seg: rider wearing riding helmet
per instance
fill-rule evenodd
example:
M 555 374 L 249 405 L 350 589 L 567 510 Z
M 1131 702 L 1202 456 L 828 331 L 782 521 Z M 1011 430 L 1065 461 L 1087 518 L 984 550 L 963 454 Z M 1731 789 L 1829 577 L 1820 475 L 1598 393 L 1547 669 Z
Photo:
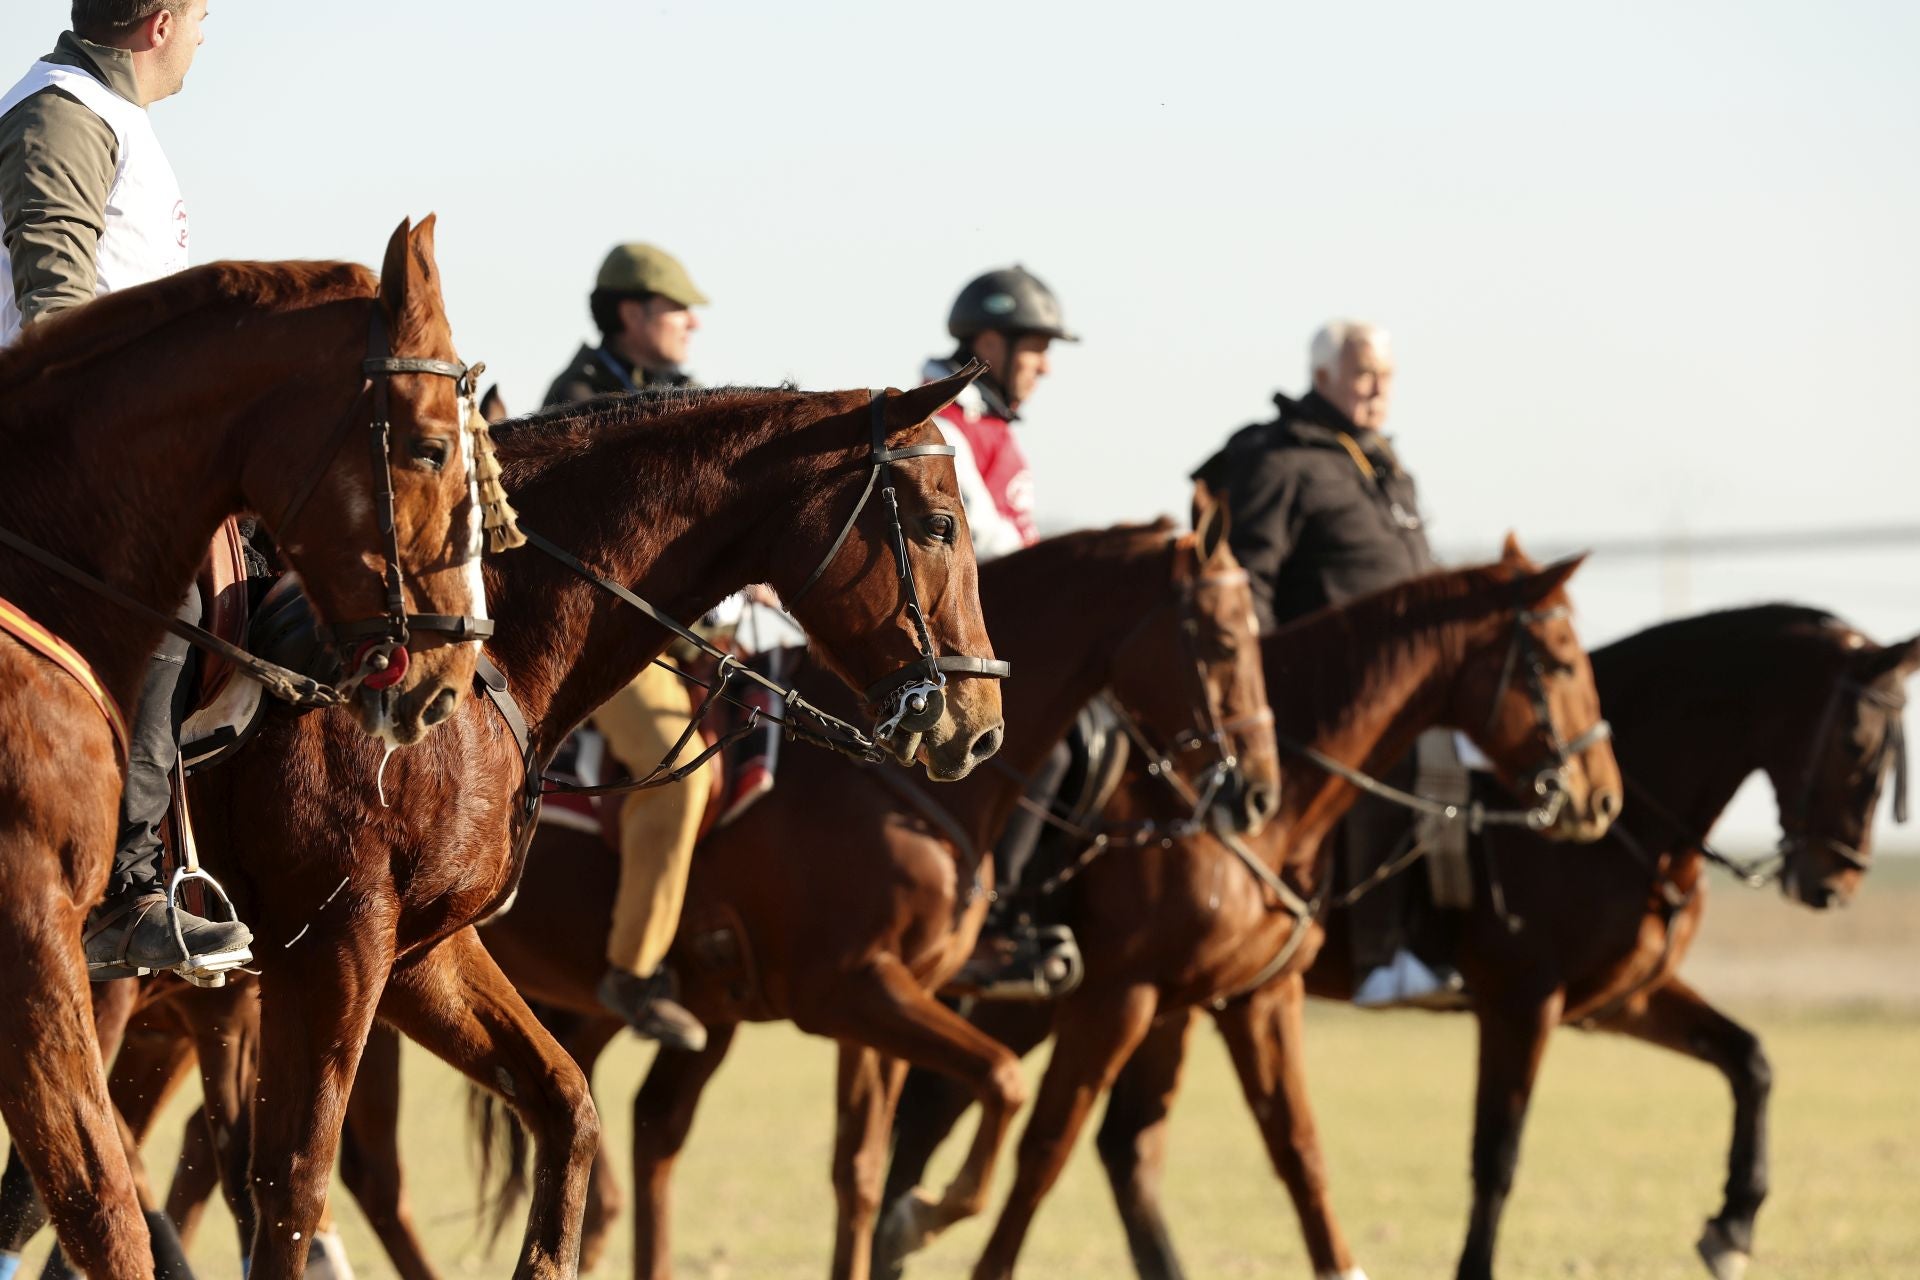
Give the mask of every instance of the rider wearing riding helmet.
M 207 0 L 72 0 L 72 27 L 0 100 L 0 344 L 10 345 L 29 327 L 105 293 L 166 277 L 188 266 L 188 219 L 180 187 L 148 117 L 147 106 L 180 91 L 201 41 Z M 251 960 L 251 932 L 237 921 L 208 921 L 180 908 L 177 914 L 186 955 L 172 933 L 161 875 L 161 832 L 168 810 L 181 730 L 193 693 L 188 642 L 170 635 L 151 658 L 134 711 L 115 853 L 105 896 L 88 919 L 84 943 L 91 977 L 100 981 L 142 970 L 231 968 Z M 199 593 L 191 588 L 178 616 L 195 623 L 200 615 Z
M 1413 482 L 1384 432 L 1395 366 L 1387 332 L 1362 322 L 1333 321 L 1319 329 L 1310 346 L 1311 391 L 1299 399 L 1276 394 L 1277 418 L 1244 428 L 1193 474 L 1225 499 L 1232 516 L 1229 543 L 1247 572 L 1262 632 L 1316 611 L 1436 570 Z M 1447 965 L 1422 960 L 1409 946 L 1407 877 L 1394 876 L 1374 885 L 1348 909 L 1356 982 L 1354 1002 L 1366 1007 L 1449 1002 L 1457 998 L 1461 980 Z M 1368 883 L 1417 833 L 1409 810 L 1362 795 L 1336 835 L 1349 885 Z M 1395 786 L 1464 792 L 1466 779 L 1449 732 L 1423 735 L 1416 753 L 1384 775 Z M 1419 831 L 1420 839 L 1444 839 L 1446 833 Z
M 989 369 L 937 416 L 944 437 L 955 449 L 954 466 L 977 560 L 984 562 L 1033 544 L 1037 540 L 1031 472 L 1014 430 L 1021 409 L 1050 370 L 1049 352 L 1053 341 L 1075 342 L 1054 292 L 1025 268 L 1017 265 L 984 273 L 965 285 L 950 310 L 947 329 L 959 344 L 953 356 L 928 360 L 921 376 L 928 382 L 948 376 L 976 358 Z M 1000 894 L 977 951 L 955 983 L 983 995 L 1016 998 L 1058 994 L 1079 967 L 1077 949 L 1065 925 L 1038 926 L 1015 890 L 1043 835 L 1044 822 L 1025 808 L 1016 813 L 995 849 Z M 1074 746 L 1062 742 L 1036 773 L 1027 794 L 1042 806 L 1052 802 L 1073 761 Z

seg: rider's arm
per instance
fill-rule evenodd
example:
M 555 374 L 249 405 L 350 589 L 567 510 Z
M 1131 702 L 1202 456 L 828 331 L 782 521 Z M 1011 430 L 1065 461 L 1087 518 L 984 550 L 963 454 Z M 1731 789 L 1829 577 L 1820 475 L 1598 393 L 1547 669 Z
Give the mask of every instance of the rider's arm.
M 117 165 L 117 141 L 111 127 L 97 114 L 59 90 L 46 90 L 26 99 L 0 120 L 0 211 L 5 217 L 0 231 L 9 257 L 15 298 L 24 324 L 93 299 L 96 292 L 96 251 L 105 223 L 105 207 Z
M 1017 526 L 1001 513 L 983 477 L 965 433 L 945 423 L 939 423 L 944 440 L 955 448 L 954 465 L 963 507 L 970 533 L 976 560 L 986 561 L 1020 550 L 1025 544 Z
M 1248 575 L 1260 629 L 1265 633 L 1277 627 L 1273 607 L 1275 584 L 1283 564 L 1293 551 L 1303 525 L 1301 472 L 1272 453 L 1255 457 L 1251 465 L 1229 469 L 1226 479 L 1230 546 Z

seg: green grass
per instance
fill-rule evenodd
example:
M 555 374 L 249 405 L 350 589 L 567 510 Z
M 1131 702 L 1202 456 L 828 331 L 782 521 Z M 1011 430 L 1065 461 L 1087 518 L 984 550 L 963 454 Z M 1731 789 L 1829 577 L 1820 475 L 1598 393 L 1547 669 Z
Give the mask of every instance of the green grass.
M 1773 1195 L 1762 1215 L 1753 1280 L 1827 1280 L 1920 1275 L 1920 1018 L 1914 1001 L 1853 998 L 1854 990 L 1882 993 L 1887 962 L 1916 996 L 1920 865 L 1880 870 L 1853 917 L 1822 918 L 1719 883 L 1702 963 L 1730 980 L 1727 1009 L 1762 1035 L 1775 1067 Z M 1690 1250 L 1703 1218 L 1717 1207 L 1732 1107 L 1722 1080 L 1708 1068 L 1630 1041 L 1562 1031 L 1548 1052 L 1499 1255 L 1503 1276 L 1651 1280 L 1704 1276 Z M 1473 1031 L 1469 1018 L 1367 1014 L 1312 1005 L 1309 1067 L 1338 1210 L 1361 1263 L 1377 1278 L 1449 1275 L 1465 1220 Z M 827 1183 L 833 1048 L 783 1027 L 747 1028 L 709 1093 L 677 1177 L 676 1254 L 683 1277 L 822 1277 L 829 1259 L 832 1200 Z M 1216 1036 L 1201 1029 L 1176 1113 L 1165 1194 L 1176 1243 L 1193 1277 L 1309 1275 L 1289 1201 L 1270 1171 Z M 513 1241 L 489 1260 L 476 1242 L 463 1084 L 440 1065 L 409 1051 L 405 1143 L 415 1210 L 447 1274 L 504 1275 Z M 1084 1141 L 1030 1233 L 1021 1273 L 1037 1277 L 1131 1274 L 1098 1161 Z M 607 1055 L 598 1082 L 610 1142 L 625 1151 L 630 1096 L 649 1053 L 630 1042 Z M 1736 979 L 1803 946 L 1827 967 L 1817 1002 Z M 989 1223 L 957 1227 L 909 1270 L 928 1278 L 966 1275 Z M 203 1277 L 238 1276 L 232 1221 L 219 1208 L 209 1214 L 193 1252 Z M 360 1276 L 393 1274 L 343 1192 L 334 1203 Z M 170 1117 L 149 1156 L 163 1183 L 179 1125 Z M 625 1224 L 601 1275 L 629 1273 Z M 951 1142 L 936 1175 L 958 1159 Z

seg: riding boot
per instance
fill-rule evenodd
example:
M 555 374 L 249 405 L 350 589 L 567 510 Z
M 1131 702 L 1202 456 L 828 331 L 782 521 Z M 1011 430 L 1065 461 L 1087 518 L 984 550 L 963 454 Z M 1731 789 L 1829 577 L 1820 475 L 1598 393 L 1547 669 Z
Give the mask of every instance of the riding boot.
M 735 686 L 740 692 L 740 701 L 763 717 L 753 730 L 733 745 L 728 752 L 725 792 L 714 823 L 715 829 L 730 825 L 754 803 L 773 789 L 781 744 L 781 725 L 774 719 L 785 715 L 785 697 L 757 683 L 745 682 Z M 747 662 L 748 667 L 776 682 L 782 681 L 790 650 L 779 649 L 753 655 Z
M 619 1016 L 638 1034 L 670 1048 L 693 1053 L 701 1052 L 707 1042 L 707 1031 L 695 1016 L 673 997 L 675 985 L 670 971 L 663 967 L 647 975 L 637 975 L 615 967 L 609 967 L 595 992 L 601 1003 Z
M 90 915 L 84 940 L 91 979 L 101 981 L 149 970 L 178 968 L 192 961 L 224 960 L 247 951 L 253 936 L 239 921 L 211 921 L 175 906 L 180 935 L 176 939 L 161 875 L 162 831 L 171 803 L 171 776 L 178 757 L 180 729 L 193 708 L 192 647 L 182 638 L 169 634 L 151 657 L 129 731 L 129 752 L 113 866 L 103 900 Z M 198 589 L 191 589 L 176 616 L 193 624 L 200 620 Z

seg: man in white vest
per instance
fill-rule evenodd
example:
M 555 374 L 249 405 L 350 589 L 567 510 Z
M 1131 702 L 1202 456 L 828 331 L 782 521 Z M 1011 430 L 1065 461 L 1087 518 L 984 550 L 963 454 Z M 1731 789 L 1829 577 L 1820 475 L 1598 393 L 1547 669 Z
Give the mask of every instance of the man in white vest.
M 110 291 L 155 280 L 183 269 L 188 263 L 188 219 L 179 185 L 154 133 L 146 107 L 180 91 L 201 40 L 207 0 L 72 0 L 72 29 L 0 101 L 0 345 L 11 345 L 25 328 Z M 186 642 L 170 636 L 153 658 L 135 712 L 117 847 L 105 897 L 89 923 L 86 946 L 90 972 L 98 980 L 186 964 L 222 969 L 249 961 L 251 933 L 244 925 L 179 914 L 189 955 L 183 957 L 169 927 L 160 870 L 160 832 L 170 803 L 169 780 L 193 682 L 183 679 L 190 651 Z M 198 620 L 198 596 L 191 592 L 180 616 Z

